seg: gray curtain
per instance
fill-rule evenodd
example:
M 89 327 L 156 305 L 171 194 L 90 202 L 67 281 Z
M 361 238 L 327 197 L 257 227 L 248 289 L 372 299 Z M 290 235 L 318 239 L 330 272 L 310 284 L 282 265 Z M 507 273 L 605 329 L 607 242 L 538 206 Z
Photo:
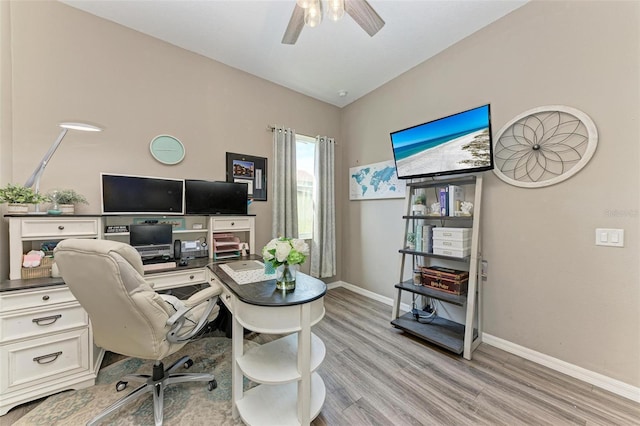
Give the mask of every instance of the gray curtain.
M 334 138 L 322 137 L 316 137 L 315 160 L 314 212 L 314 219 L 311 256 L 310 274 L 315 277 L 324 278 L 336 276 L 335 214 L 334 144 Z
M 298 238 L 297 196 L 296 141 L 295 130 L 276 126 L 273 131 L 274 151 L 273 177 L 272 181 L 273 207 L 272 238 L 281 237 Z

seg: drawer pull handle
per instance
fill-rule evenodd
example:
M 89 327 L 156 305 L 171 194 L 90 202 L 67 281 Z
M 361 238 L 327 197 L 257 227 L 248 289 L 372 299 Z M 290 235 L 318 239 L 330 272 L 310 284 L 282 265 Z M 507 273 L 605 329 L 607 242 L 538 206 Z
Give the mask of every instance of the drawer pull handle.
M 193 280 L 194 279 L 194 275 L 190 275 L 189 278 L 189 279 Z
M 231 226 L 234 226 L 235 224 L 235 222 L 231 222 Z
M 42 298 L 42 300 L 47 301 L 51 298 L 47 295 L 44 295 Z
M 225 300 L 230 300 L 231 296 L 227 294 L 225 296 Z
M 33 361 L 38 363 L 39 364 L 47 364 L 55 361 L 62 353 L 62 351 L 57 352 L 46 355 L 40 356 L 33 358 Z
M 50 325 L 54 323 L 63 316 L 60 314 L 56 314 L 58 315 L 53 315 L 51 316 L 33 319 L 32 322 L 37 324 L 39 326 L 45 326 Z
M 58 228 L 60 230 L 64 230 L 65 229 L 63 225 L 59 225 Z

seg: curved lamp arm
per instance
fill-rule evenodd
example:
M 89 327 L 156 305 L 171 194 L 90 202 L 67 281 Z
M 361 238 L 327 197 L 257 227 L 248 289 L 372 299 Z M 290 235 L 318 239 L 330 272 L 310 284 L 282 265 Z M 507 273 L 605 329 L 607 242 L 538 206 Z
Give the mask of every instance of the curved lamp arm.
M 40 162 L 30 177 L 29 177 L 24 186 L 28 188 L 35 185 L 34 189 L 36 193 L 39 193 L 39 187 L 40 179 L 49 161 L 55 152 L 62 141 L 68 130 L 67 128 L 63 128 L 61 132 L 58 137 L 53 144 L 49 149 Z
M 84 131 L 102 131 L 102 129 L 93 125 L 82 123 L 60 123 L 59 125 L 62 129 L 60 134 L 46 153 L 32 174 L 27 180 L 24 186 L 28 188 L 34 186 L 35 193 L 39 193 L 39 189 L 40 179 L 48 163 L 62 141 L 69 129 Z

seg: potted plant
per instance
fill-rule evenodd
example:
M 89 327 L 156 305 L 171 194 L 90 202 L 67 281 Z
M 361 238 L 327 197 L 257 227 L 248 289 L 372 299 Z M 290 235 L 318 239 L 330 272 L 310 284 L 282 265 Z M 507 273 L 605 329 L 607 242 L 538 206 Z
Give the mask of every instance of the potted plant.
M 408 247 L 410 250 L 414 250 L 415 249 L 416 235 L 414 232 L 408 232 L 407 235 L 407 239 Z
M 21 185 L 7 184 L 6 186 L 0 189 L 0 202 L 8 204 L 8 213 L 16 213 L 25 214 L 29 212 L 28 204 L 39 204 L 50 200 L 48 197 L 35 192 L 32 188 L 28 188 Z
M 59 210 L 63 214 L 75 214 L 75 205 L 82 204 L 88 204 L 86 198 L 72 189 L 63 189 L 61 190 L 55 190 L 48 194 L 49 197 L 54 204 L 53 210 Z
M 426 214 L 426 195 L 423 193 L 416 193 L 414 197 L 413 206 L 412 208 L 413 214 L 422 215 Z
M 262 255 L 266 265 L 267 261 L 275 268 L 276 278 L 276 289 L 285 291 L 286 292 L 295 290 L 296 281 L 297 265 L 304 263 L 309 253 L 309 246 L 304 240 L 300 239 L 282 237 L 272 239 L 262 250 Z

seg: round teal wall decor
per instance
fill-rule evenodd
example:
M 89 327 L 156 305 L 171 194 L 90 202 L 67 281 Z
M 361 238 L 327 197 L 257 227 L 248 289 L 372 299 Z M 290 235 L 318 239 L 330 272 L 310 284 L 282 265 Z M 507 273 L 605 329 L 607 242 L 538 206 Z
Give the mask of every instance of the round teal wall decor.
M 180 163 L 185 158 L 185 148 L 181 141 L 174 137 L 169 135 L 158 135 L 150 142 L 150 152 L 155 159 L 163 164 L 172 165 Z

